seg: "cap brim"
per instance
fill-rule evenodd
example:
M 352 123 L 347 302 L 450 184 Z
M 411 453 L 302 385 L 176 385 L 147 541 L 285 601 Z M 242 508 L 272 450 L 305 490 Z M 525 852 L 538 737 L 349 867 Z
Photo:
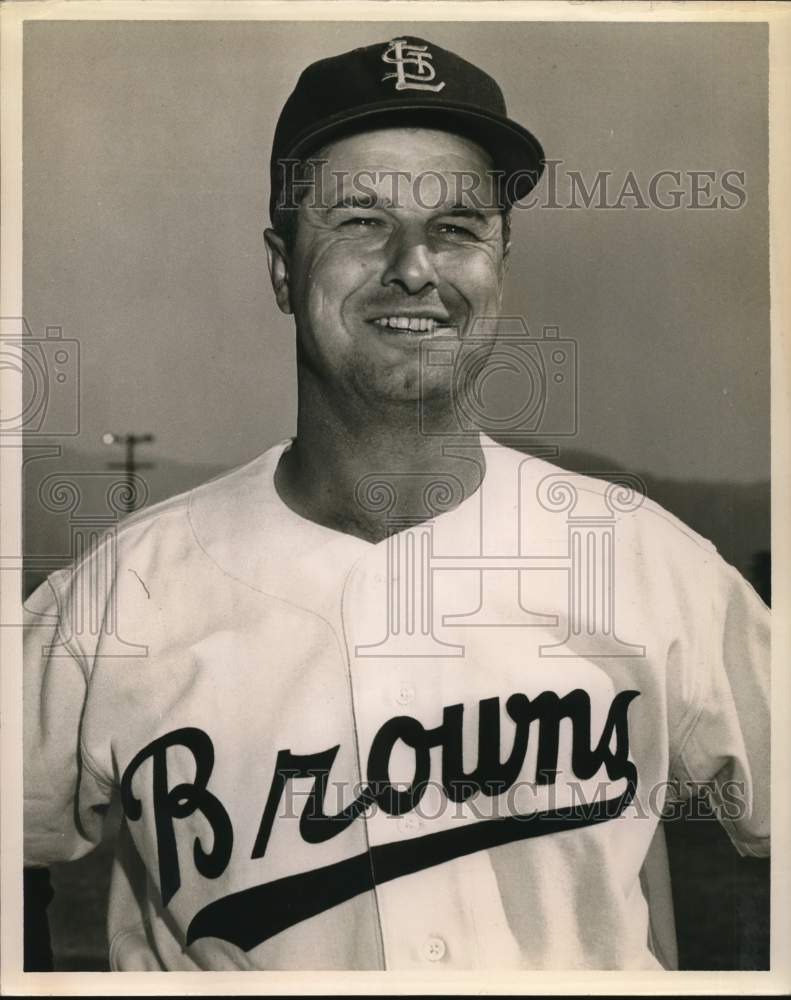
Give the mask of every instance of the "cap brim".
M 483 111 L 479 108 L 459 103 L 453 104 L 423 101 L 407 102 L 401 99 L 367 105 L 328 118 L 295 139 L 284 159 L 296 159 L 309 153 L 331 139 L 363 131 L 368 127 L 422 126 L 463 135 L 475 141 L 491 155 L 496 171 L 502 172 L 502 195 L 508 203 L 519 201 L 535 187 L 544 169 L 544 153 L 540 143 L 526 128 L 507 118 Z

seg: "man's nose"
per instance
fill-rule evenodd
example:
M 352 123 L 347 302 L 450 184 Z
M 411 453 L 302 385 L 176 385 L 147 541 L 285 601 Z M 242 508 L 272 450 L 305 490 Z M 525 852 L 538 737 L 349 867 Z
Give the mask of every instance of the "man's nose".
M 426 289 L 436 288 L 438 284 L 438 277 L 434 264 L 433 256 L 422 237 L 417 235 L 398 234 L 394 236 L 390 250 L 390 260 L 382 278 L 382 283 L 386 286 L 394 284 L 398 285 L 410 294 L 418 294 Z

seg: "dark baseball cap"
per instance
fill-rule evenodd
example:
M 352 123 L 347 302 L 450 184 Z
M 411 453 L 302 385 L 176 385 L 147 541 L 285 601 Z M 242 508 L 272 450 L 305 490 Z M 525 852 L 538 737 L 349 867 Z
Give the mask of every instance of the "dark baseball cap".
M 282 189 L 289 163 L 302 159 L 332 139 L 377 128 L 414 126 L 445 130 L 470 138 L 491 154 L 495 169 L 502 172 L 501 195 L 509 204 L 526 196 L 538 181 L 544 167 L 544 152 L 538 140 L 525 128 L 508 117 L 503 93 L 494 79 L 478 67 L 455 54 L 416 36 L 399 36 L 388 41 L 364 47 L 315 62 L 302 71 L 295 88 L 284 105 L 275 130 L 271 161 L 272 192 L 269 215 L 273 215 L 277 195 Z

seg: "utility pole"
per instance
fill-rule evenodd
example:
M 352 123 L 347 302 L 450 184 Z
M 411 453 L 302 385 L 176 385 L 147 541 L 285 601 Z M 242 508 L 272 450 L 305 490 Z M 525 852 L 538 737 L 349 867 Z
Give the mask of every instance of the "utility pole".
M 131 513 L 135 509 L 134 500 L 137 492 L 135 488 L 135 475 L 139 469 L 153 468 L 153 463 L 140 462 L 136 461 L 135 449 L 138 444 L 152 443 L 155 439 L 154 435 L 150 434 L 137 435 L 133 434 L 127 434 L 123 435 L 107 433 L 103 435 L 102 441 L 106 445 L 121 444 L 125 445 L 125 458 L 123 462 L 113 462 L 109 463 L 110 468 L 124 469 L 127 488 L 125 500 L 126 511 Z

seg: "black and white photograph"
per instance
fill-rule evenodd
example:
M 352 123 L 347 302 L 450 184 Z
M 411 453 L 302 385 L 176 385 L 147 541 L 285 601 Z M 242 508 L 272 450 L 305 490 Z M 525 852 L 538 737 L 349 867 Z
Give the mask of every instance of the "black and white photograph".
M 5 86 L 1 438 L 6 523 L 1 558 L 3 659 L 19 668 L 3 689 L 5 775 L 19 775 L 18 811 L 4 825 L 4 931 L 10 934 L 7 892 L 19 895 L 17 989 L 44 990 L 57 973 L 386 973 L 415 975 L 427 994 L 449 983 L 487 993 L 507 974 L 510 993 L 535 991 L 542 973 L 629 973 L 659 991 L 667 973 L 718 973 L 718 992 L 753 992 L 781 970 L 770 783 L 789 763 L 771 744 L 786 680 L 772 672 L 772 604 L 788 592 L 778 553 L 777 407 L 777 254 L 775 100 L 778 6 L 694 5 L 698 19 L 682 20 L 684 4 L 622 4 L 612 21 L 585 5 L 480 4 L 385 4 L 293 5 L 107 3 L 12 4 L 17 63 Z M 12 863 L 5 847 L 12 828 L 22 836 Z

